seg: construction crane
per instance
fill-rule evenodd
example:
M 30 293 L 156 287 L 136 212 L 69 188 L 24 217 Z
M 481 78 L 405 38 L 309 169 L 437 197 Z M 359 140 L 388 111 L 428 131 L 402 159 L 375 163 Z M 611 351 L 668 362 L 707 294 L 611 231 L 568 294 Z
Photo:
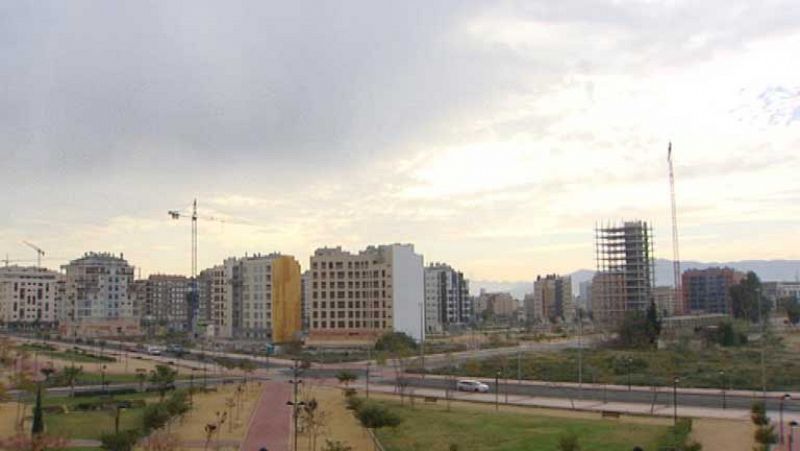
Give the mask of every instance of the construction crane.
M 193 200 L 191 213 L 189 214 L 176 210 L 169 210 L 168 213 L 173 220 L 186 219 L 191 219 L 191 279 L 190 294 L 191 298 L 189 302 L 191 316 L 190 321 L 192 325 L 196 319 L 197 311 L 199 304 L 197 285 L 197 252 L 198 232 L 197 223 L 199 218 L 205 221 L 214 221 L 223 223 L 228 222 L 234 222 L 228 220 L 211 216 L 199 216 L 197 212 L 197 201 L 196 198 Z
M 35 245 L 27 241 L 23 240 L 22 242 L 33 249 L 37 252 L 37 267 L 40 268 L 41 266 L 41 259 L 45 254 L 45 253 L 42 249 Z
M 683 302 L 683 295 L 681 275 L 680 262 L 678 233 L 676 200 L 675 191 L 675 180 L 673 167 L 672 150 L 671 142 L 668 143 L 668 157 L 670 192 L 671 198 L 672 232 L 673 260 L 673 269 L 675 296 L 675 303 L 681 307 L 674 313 L 685 314 L 687 309 Z

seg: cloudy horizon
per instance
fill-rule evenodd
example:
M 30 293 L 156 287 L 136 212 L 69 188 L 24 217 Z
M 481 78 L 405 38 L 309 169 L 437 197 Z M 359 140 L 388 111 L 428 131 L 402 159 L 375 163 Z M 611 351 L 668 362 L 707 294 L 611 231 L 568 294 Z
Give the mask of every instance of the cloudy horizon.
M 1 176 L 11 190 L 0 216 L 0 253 L 14 261 L 36 259 L 21 240 L 33 241 L 47 252 L 47 266 L 56 266 L 89 251 L 121 252 L 145 273 L 190 273 L 190 222 L 170 220 L 167 210 L 187 210 L 196 197 L 201 215 L 228 219 L 226 223 L 200 220 L 199 268 L 208 267 L 229 256 L 277 251 L 296 256 L 304 267 L 316 247 L 339 246 L 354 252 L 368 245 L 410 241 L 426 260 L 448 262 L 476 280 L 528 280 L 539 274 L 594 268 L 594 227 L 597 222 L 639 218 L 654 224 L 656 257 L 672 258 L 667 143 L 673 141 L 682 257 L 689 260 L 799 259 L 800 209 L 800 10 L 799 2 L 577 1 L 555 2 L 233 2 L 14 2 L 0 7 L 0 79 L 5 93 L 0 108 Z

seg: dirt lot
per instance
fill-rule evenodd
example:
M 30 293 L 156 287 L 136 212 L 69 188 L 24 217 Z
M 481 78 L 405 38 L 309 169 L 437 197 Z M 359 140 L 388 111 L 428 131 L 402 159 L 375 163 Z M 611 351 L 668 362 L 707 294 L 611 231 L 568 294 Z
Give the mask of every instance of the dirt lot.
M 342 442 L 352 447 L 352 451 L 374 451 L 374 446 L 366 431 L 353 415 L 351 411 L 346 409 L 344 398 L 341 390 L 337 388 L 314 385 L 310 385 L 303 390 L 303 400 L 317 399 L 320 411 L 324 412 L 325 424 L 319 431 L 317 439 L 317 450 L 322 449 L 325 443 L 325 439 Z M 300 436 L 298 449 L 304 451 L 311 451 L 311 434 L 305 433 Z
M 750 422 L 746 420 L 695 419 L 693 425 L 693 430 L 692 435 L 693 439 L 702 444 L 704 451 L 720 451 L 747 450 L 754 449 L 755 444 L 753 436 L 754 432 L 754 428 Z

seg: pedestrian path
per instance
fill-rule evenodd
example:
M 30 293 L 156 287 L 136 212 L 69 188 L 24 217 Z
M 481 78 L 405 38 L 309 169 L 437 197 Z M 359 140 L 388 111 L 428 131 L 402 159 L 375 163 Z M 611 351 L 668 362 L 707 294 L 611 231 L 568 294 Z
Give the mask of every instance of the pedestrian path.
M 261 395 L 250 422 L 245 440 L 241 447 L 241 451 L 257 451 L 264 447 L 270 451 L 288 451 L 290 442 L 292 407 L 286 404 L 291 398 L 291 386 L 288 382 L 272 381 L 264 382 Z

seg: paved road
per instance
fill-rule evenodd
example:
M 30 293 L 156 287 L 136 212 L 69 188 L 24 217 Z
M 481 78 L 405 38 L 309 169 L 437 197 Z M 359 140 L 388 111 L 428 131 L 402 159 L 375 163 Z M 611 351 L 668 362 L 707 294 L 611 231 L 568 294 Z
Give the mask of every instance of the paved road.
M 633 403 L 651 405 L 673 404 L 673 395 L 671 387 L 660 387 L 655 390 L 643 387 L 636 387 L 629 391 L 624 387 L 605 387 L 587 384 L 580 388 L 573 384 L 519 383 L 512 381 L 505 383 L 501 380 L 499 384 L 500 398 L 505 399 L 506 392 L 510 396 L 541 397 L 603 402 Z M 722 409 L 723 405 L 722 392 L 705 390 L 678 390 L 677 395 L 677 405 L 707 408 Z M 736 394 L 725 393 L 725 407 L 732 409 L 750 409 L 754 400 L 761 400 L 761 395 L 758 391 L 744 397 L 740 391 Z M 454 382 L 438 377 L 410 377 L 406 379 L 411 387 L 432 388 L 443 390 L 447 387 L 453 388 Z M 784 411 L 789 412 L 800 412 L 800 401 L 796 399 L 784 402 Z M 767 409 L 777 411 L 780 406 L 779 398 L 772 393 L 772 397 L 766 399 Z M 493 380 L 482 380 L 490 386 L 490 391 L 495 394 L 498 390 Z M 376 381 L 377 382 L 393 382 L 391 378 Z
M 266 448 L 270 451 L 288 451 L 289 449 L 291 431 L 292 407 L 286 404 L 291 398 L 291 385 L 284 382 L 265 382 L 263 388 L 260 399 L 251 419 L 246 438 L 241 447 L 241 451 L 257 451 L 262 448 Z

